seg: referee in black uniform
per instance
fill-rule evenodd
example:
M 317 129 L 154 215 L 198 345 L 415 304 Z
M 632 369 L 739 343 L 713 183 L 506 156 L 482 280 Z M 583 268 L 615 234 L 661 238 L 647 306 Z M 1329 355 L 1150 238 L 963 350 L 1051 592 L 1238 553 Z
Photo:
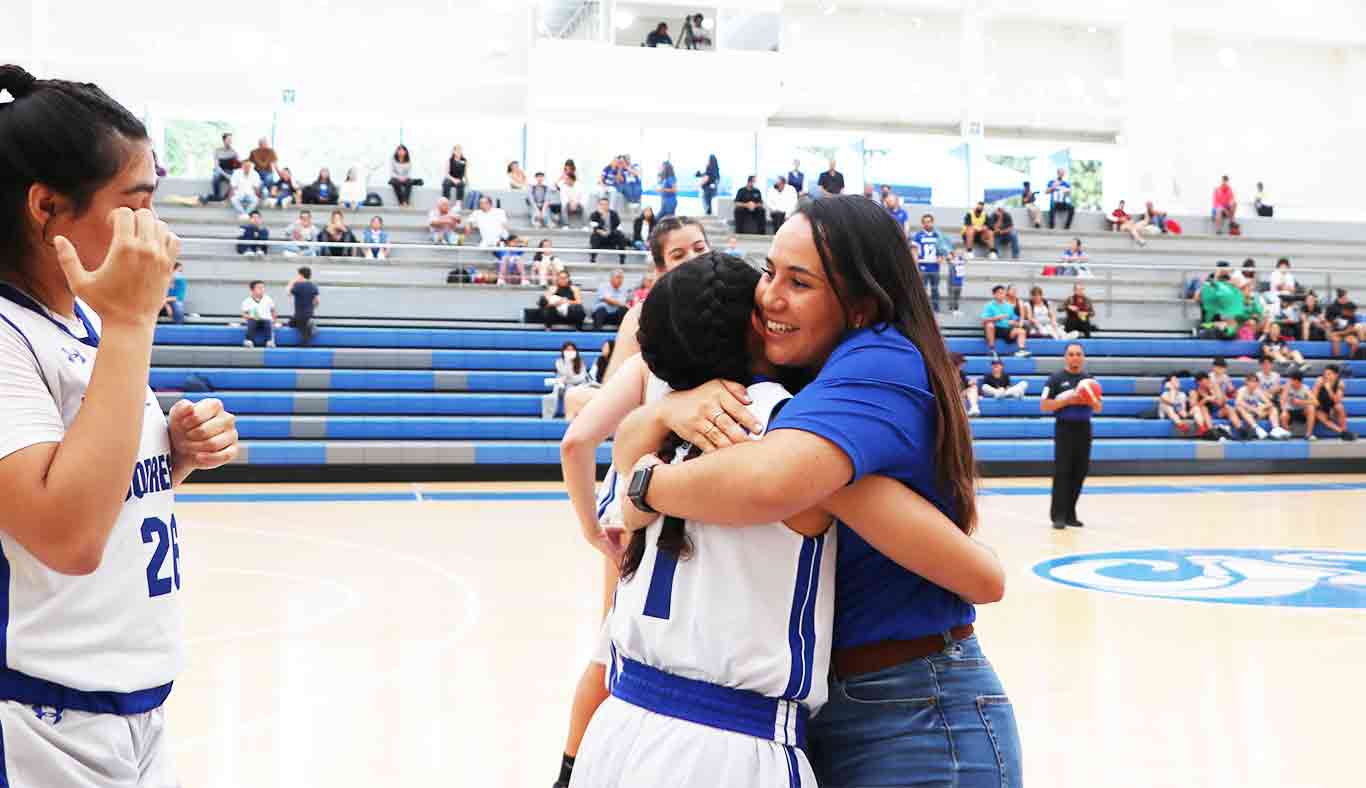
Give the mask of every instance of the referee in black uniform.
M 1043 412 L 1055 414 L 1055 454 L 1050 513 L 1053 528 L 1061 530 L 1068 526 L 1082 527 L 1083 523 L 1077 518 L 1076 507 L 1089 467 L 1092 438 L 1091 421 L 1093 414 L 1101 411 L 1102 405 L 1099 401 L 1088 405 L 1075 404 L 1076 388 L 1088 376 L 1084 373 L 1085 355 L 1081 344 L 1072 343 L 1066 348 L 1064 359 L 1064 370 L 1050 376 L 1041 394 L 1040 407 Z

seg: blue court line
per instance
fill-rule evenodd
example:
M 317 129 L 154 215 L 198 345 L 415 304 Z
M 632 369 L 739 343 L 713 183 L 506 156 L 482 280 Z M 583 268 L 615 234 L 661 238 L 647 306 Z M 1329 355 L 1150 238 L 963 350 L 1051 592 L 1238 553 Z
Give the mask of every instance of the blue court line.
M 305 493 L 240 492 L 232 493 L 183 493 L 176 496 L 178 502 L 193 503 L 263 503 L 481 501 L 503 502 L 518 501 L 568 501 L 567 493 L 557 491 L 477 491 L 461 492 L 423 491 L 420 496 L 415 492 L 335 493 L 331 492 Z M 1340 491 L 1366 491 L 1366 483 L 1327 482 L 1273 483 L 1264 484 L 1172 485 L 1089 485 L 1084 490 L 1085 495 L 1182 495 L 1187 494 Z M 1046 486 L 984 488 L 978 491 L 980 496 L 1046 496 L 1051 494 L 1051 488 Z

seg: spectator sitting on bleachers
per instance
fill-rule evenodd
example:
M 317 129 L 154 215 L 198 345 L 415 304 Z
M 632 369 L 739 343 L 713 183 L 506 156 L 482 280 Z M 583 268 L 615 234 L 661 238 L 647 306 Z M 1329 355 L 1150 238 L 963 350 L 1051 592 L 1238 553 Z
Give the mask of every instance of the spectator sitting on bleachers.
M 600 331 L 605 326 L 619 326 L 629 307 L 630 295 L 624 285 L 624 270 L 616 269 L 611 274 L 609 281 L 601 285 L 597 293 L 596 304 L 592 314 L 593 330 Z
M 1050 198 L 1050 204 L 1048 220 L 1049 229 L 1054 229 L 1056 217 L 1060 214 L 1065 214 L 1066 218 L 1063 230 L 1070 229 L 1074 216 L 1074 209 L 1071 193 L 1071 186 L 1065 177 L 1065 172 L 1064 168 L 1058 168 L 1056 178 L 1048 182 L 1046 192 Z
M 641 203 L 643 199 L 643 184 L 640 168 L 638 164 L 633 163 L 629 154 L 622 154 L 624 183 L 621 188 L 621 195 L 624 201 L 625 212 L 623 219 L 628 220 L 640 214 Z
M 1219 186 L 1214 190 L 1212 214 L 1214 222 L 1216 235 L 1222 234 L 1225 221 L 1229 224 L 1231 234 L 1241 234 L 1236 219 L 1237 202 L 1234 192 L 1229 182 L 1229 176 L 1223 175 Z
M 575 343 L 567 341 L 562 345 L 559 357 L 555 360 L 555 377 L 546 381 L 552 390 L 542 398 L 542 419 L 556 418 L 564 409 L 565 395 L 569 389 L 590 385 L 589 372 Z
M 263 224 L 261 215 L 258 210 L 252 209 L 249 214 L 249 222 L 241 227 L 241 232 L 238 241 L 264 241 L 269 240 L 269 230 Z M 263 256 L 267 254 L 268 248 L 267 244 L 251 243 L 238 243 L 236 248 L 239 255 L 256 255 Z
M 577 177 L 567 171 L 556 185 L 560 196 L 560 217 L 561 227 L 568 228 L 570 224 L 570 218 L 575 215 L 582 221 L 585 215 L 583 204 L 583 193 L 577 182 Z M 566 167 L 572 165 L 572 161 L 567 163 Z
M 550 200 L 550 188 L 545 182 L 545 173 L 539 171 L 534 174 L 534 183 L 529 187 L 526 199 L 530 214 L 530 222 L 532 226 L 545 228 L 549 226 Z
M 1080 283 L 1075 283 L 1073 293 L 1065 303 L 1066 314 L 1063 327 L 1064 331 L 1073 336 L 1077 335 L 1089 339 L 1092 333 L 1098 329 L 1094 324 L 1094 307 L 1091 301 L 1085 294 L 1085 287 Z
M 330 215 L 329 222 L 319 233 L 319 241 L 343 244 L 355 244 L 357 239 L 354 233 L 345 222 L 344 213 L 340 210 L 335 210 Z M 363 256 L 358 247 L 342 246 L 323 246 L 318 254 L 333 257 L 340 257 Z
M 1125 200 L 1120 200 L 1117 208 L 1107 218 L 1112 231 L 1128 233 L 1136 244 L 1141 247 L 1146 245 L 1146 241 L 1141 236 L 1141 227 L 1125 209 Z
M 442 244 L 453 245 L 457 243 L 462 229 L 462 222 L 458 212 L 453 209 L 449 199 L 442 197 L 428 214 L 428 223 L 431 242 L 435 244 Z
M 1312 441 L 1318 438 L 1312 433 L 1316 416 L 1317 394 L 1303 383 L 1304 374 L 1296 369 L 1288 374 L 1288 380 L 1282 388 L 1281 397 L 1282 426 L 1288 430 L 1297 423 L 1306 425 L 1305 439 Z
M 243 343 L 244 347 L 252 348 L 260 344 L 270 348 L 275 347 L 273 328 L 278 317 L 275 305 L 270 296 L 266 294 L 264 281 L 254 280 L 249 285 L 249 296 L 242 301 L 241 312 L 246 331 Z
M 979 402 L 980 395 L 975 378 L 969 378 L 964 369 L 966 362 L 965 356 L 960 353 L 953 353 L 953 360 L 958 369 L 960 380 L 960 392 L 967 409 L 968 416 L 972 417 L 979 416 L 981 412 Z
M 1191 426 L 1187 422 L 1191 417 L 1187 395 L 1182 389 L 1178 376 L 1173 374 L 1166 379 L 1163 390 L 1158 399 L 1158 415 L 1160 419 L 1169 419 L 1179 431 L 1183 433 L 1189 432 Z
M 984 202 L 978 201 L 974 208 L 965 214 L 963 220 L 963 226 L 960 234 L 966 254 L 970 259 L 975 257 L 975 246 L 980 243 L 989 250 L 989 259 L 997 259 L 997 254 L 993 245 L 994 234 L 988 222 L 989 217 L 985 210 Z
M 1276 266 L 1270 277 L 1270 291 L 1283 300 L 1288 297 L 1293 297 L 1297 292 L 1295 279 L 1291 270 L 1291 264 L 1289 260 L 1283 257 L 1277 261 Z
M 633 222 L 633 231 L 632 244 L 636 250 L 644 251 L 648 246 L 648 240 L 653 231 L 656 222 L 654 209 L 646 205 Z
M 522 190 L 527 187 L 528 181 L 526 174 L 518 161 L 514 160 L 509 162 L 506 169 L 509 186 L 508 188 L 512 190 Z
M 732 235 L 728 237 L 727 243 L 723 250 L 727 254 L 739 257 L 744 257 L 744 252 L 741 250 L 737 236 Z
M 549 239 L 543 239 L 538 245 L 538 250 L 533 258 L 532 265 L 533 280 L 536 285 L 544 287 L 551 287 L 555 282 L 559 273 L 565 270 L 563 262 L 549 250 L 553 248 L 553 242 Z
M 389 236 L 383 225 L 383 218 L 374 215 L 364 233 L 364 242 L 371 245 L 365 249 L 366 256 L 372 259 L 386 259 L 390 256 Z
M 330 177 L 330 170 L 325 167 L 320 169 L 317 179 L 312 183 L 304 187 L 302 194 L 302 202 L 307 204 L 336 205 L 340 198 L 339 189 Z
M 656 270 L 652 267 L 647 267 L 644 272 L 640 283 L 636 289 L 632 291 L 628 305 L 628 310 L 638 304 L 643 303 L 656 282 L 657 276 Z
M 1315 410 L 1316 423 L 1335 433 L 1344 441 L 1355 441 L 1356 434 L 1348 429 L 1344 401 L 1344 386 L 1340 376 L 1339 367 L 1335 364 L 1328 364 L 1313 388 L 1313 396 L 1317 403 Z M 1311 424 L 1309 428 L 1311 434 L 1315 425 Z
M 291 170 L 286 167 L 279 170 L 279 177 L 268 188 L 262 202 L 281 210 L 287 205 L 299 205 L 300 197 L 299 190 L 292 176 Z
M 837 163 L 835 159 L 830 159 L 827 170 L 820 175 L 818 179 L 818 187 L 828 195 L 837 195 L 842 194 L 845 187 L 845 180 L 843 174 L 836 169 Z
M 1072 244 L 1064 250 L 1061 260 L 1061 274 L 1073 276 L 1089 276 L 1089 269 L 1086 263 L 1090 260 L 1083 248 L 1081 238 L 1074 238 Z
M 300 336 L 300 344 L 307 345 L 311 343 L 315 328 L 314 318 L 320 301 L 320 293 L 318 287 L 311 281 L 312 271 L 310 266 L 301 266 L 297 271 L 295 278 L 290 281 L 287 291 L 294 303 L 294 312 L 289 324 L 298 331 Z
M 1261 388 L 1278 401 L 1283 387 L 1281 376 L 1275 369 L 1273 359 L 1263 354 L 1259 359 L 1259 370 L 1257 375 Z
M 653 48 L 660 47 L 673 48 L 673 41 L 668 31 L 668 26 L 666 22 L 660 22 L 653 31 L 648 34 L 643 46 Z
M 214 151 L 213 155 L 214 165 L 210 193 L 199 198 L 200 203 L 225 201 L 230 193 L 229 186 L 233 174 L 240 166 L 240 160 L 237 153 L 232 147 L 232 133 L 224 133 L 222 137 L 222 146 Z
M 1028 328 L 1028 320 L 1029 316 L 1026 306 L 1026 302 L 1021 298 L 1015 285 L 1012 283 L 1006 285 L 1005 302 L 1014 309 L 1015 313 L 1020 319 L 1022 327 Z
M 185 302 L 187 291 L 187 283 L 183 273 L 183 266 L 181 262 L 175 261 L 172 282 L 165 297 L 160 317 L 164 317 L 178 324 L 183 323 L 185 314 Z
M 1357 321 L 1355 303 L 1350 300 L 1346 289 L 1338 288 L 1336 292 L 1336 299 L 1325 308 L 1324 319 L 1327 339 L 1330 343 L 1332 356 L 1338 356 L 1341 345 L 1345 343 L 1347 347 L 1346 358 L 1353 358 L 1361 340 L 1362 328 Z
M 250 213 L 259 206 L 261 191 L 261 182 L 250 160 L 242 162 L 240 169 L 233 173 L 230 183 L 230 193 L 229 202 L 230 206 L 238 211 L 240 220 L 245 221 Z
M 525 240 L 514 234 L 509 234 L 508 238 L 498 241 L 499 249 L 494 253 L 498 260 L 496 284 L 502 286 L 508 284 L 533 285 L 531 277 L 527 276 L 522 260 L 525 247 Z
M 755 185 L 755 175 L 747 176 L 746 184 L 737 191 L 734 202 L 734 224 L 736 233 L 761 235 L 765 234 L 766 221 L 762 195 Z
M 1217 430 L 1213 420 L 1214 414 L 1218 409 L 1216 394 L 1208 373 L 1201 371 L 1194 376 L 1195 385 L 1189 396 L 1189 412 L 1196 426 L 1196 437 L 1202 437 L 1209 436 L 1223 438 L 1222 430 Z
M 1012 216 L 1002 204 L 988 220 L 988 226 L 994 235 L 994 252 L 999 253 L 1004 244 L 1009 243 L 1011 250 L 1011 259 L 1019 259 L 1020 249 L 1018 231 L 1015 227 Z
M 454 193 L 456 205 L 463 206 L 465 197 L 466 177 L 468 162 L 463 153 L 462 146 L 457 144 L 453 146 L 452 153 L 448 161 L 448 170 L 442 180 L 442 196 L 449 200 Z
M 1296 329 L 1300 334 L 1302 340 L 1326 341 L 1330 325 L 1324 316 L 1324 308 L 1319 302 L 1317 292 L 1309 291 L 1305 296 L 1302 304 L 1299 309 L 1301 323 Z
M 1243 420 L 1237 411 L 1235 403 L 1237 390 L 1228 372 L 1226 358 L 1216 357 L 1208 374 L 1208 396 L 1205 404 L 1212 417 L 1226 418 L 1231 424 L 1233 435 L 1238 436 L 1243 434 L 1244 427 Z
M 1038 205 L 1037 199 L 1038 193 L 1032 189 L 1029 181 L 1024 181 L 1022 185 L 1022 190 L 1020 198 L 1022 205 L 1026 210 L 1031 224 L 1036 229 L 1041 228 L 1041 210 Z
M 1265 439 L 1269 436 L 1278 440 L 1290 437 L 1290 432 L 1281 426 L 1281 418 L 1273 396 L 1261 388 L 1259 378 L 1254 374 L 1249 374 L 1246 378 L 1245 385 L 1237 390 L 1234 406 L 1240 417 L 1245 423 L 1242 437 L 1246 439 L 1250 438 L 1249 432 L 1254 433 L 1258 439 Z M 1270 427 L 1269 432 L 1258 424 L 1262 420 L 1266 420 Z
M 362 207 L 366 198 L 366 181 L 358 175 L 357 168 L 353 167 L 348 170 L 339 192 L 339 204 L 348 211 L 355 211 Z
M 560 270 L 556 276 L 555 284 L 540 299 L 538 303 L 542 311 L 542 318 L 546 330 L 550 330 L 555 323 L 564 323 L 576 329 L 581 327 L 586 315 L 582 302 L 579 288 L 573 285 L 571 277 L 567 270 Z
M 389 183 L 394 191 L 398 207 L 410 207 L 412 191 L 415 186 L 423 185 L 423 180 L 412 178 L 412 164 L 409 152 L 406 145 L 400 144 L 396 149 L 389 163 L 390 175 Z
M 1265 202 L 1264 184 L 1260 181 L 1256 183 L 1256 191 L 1253 203 L 1257 216 L 1262 217 L 1271 217 L 1275 214 L 1273 206 Z
M 252 162 L 265 190 L 278 180 L 279 174 L 277 167 L 278 163 L 278 157 L 274 149 L 270 147 L 268 138 L 262 136 L 258 141 L 258 147 L 252 150 L 247 159 Z
M 1168 233 L 1166 212 L 1160 211 L 1155 208 L 1152 201 L 1146 201 L 1144 213 L 1141 215 L 1139 223 L 1141 228 L 1145 228 L 1148 226 L 1155 226 L 1163 235 Z
M 1304 372 L 1309 372 L 1309 365 L 1305 363 L 1305 359 L 1301 352 L 1290 347 L 1290 342 L 1282 337 L 1281 327 L 1278 323 L 1272 322 L 1268 325 L 1266 333 L 1260 338 L 1262 344 L 1261 353 L 1263 358 L 1269 358 L 1278 365 L 1288 366 L 1292 364 Z
M 1029 302 L 1024 305 L 1024 310 L 1021 314 L 1031 337 L 1036 337 L 1060 340 L 1077 338 L 1078 331 L 1065 331 L 1057 322 L 1055 312 L 1044 296 L 1042 288 L 1038 285 L 1031 288 Z
M 796 189 L 788 185 L 785 176 L 779 176 L 770 189 L 764 202 L 767 207 L 771 231 L 776 234 L 786 220 L 788 216 L 795 213 L 798 203 L 798 195 Z M 905 222 L 905 212 L 901 211 L 900 221 L 904 232 Z
M 998 335 L 1006 341 L 1015 341 L 1019 347 L 1015 354 L 1019 357 L 1027 357 L 1032 354 L 1026 349 L 1027 333 L 1021 326 L 1021 322 L 1014 309 L 1005 301 L 1006 289 L 1004 285 L 997 285 L 992 288 L 993 300 L 987 303 L 981 315 L 987 347 L 990 352 L 995 352 L 995 342 Z
M 304 209 L 299 212 L 298 217 L 286 230 L 286 235 L 290 242 L 286 245 L 283 254 L 288 257 L 296 255 L 315 256 L 319 253 L 317 246 L 307 242 L 318 240 L 319 228 L 312 223 L 311 211 Z
M 1011 382 L 1009 374 L 1004 371 L 1004 362 L 999 358 L 992 358 L 990 373 L 982 378 L 980 389 L 981 393 L 994 399 L 1012 398 L 1017 399 L 1023 399 L 1027 391 L 1028 385 L 1027 381 Z
M 1246 293 L 1255 293 L 1258 289 L 1255 259 L 1248 258 L 1243 261 L 1242 269 L 1230 273 L 1230 282 Z
M 618 213 L 610 208 L 609 198 L 605 196 L 599 199 L 597 210 L 592 213 L 589 220 L 591 229 L 590 248 L 595 249 L 625 250 L 628 246 L 627 240 L 620 230 L 620 218 Z M 597 255 L 595 251 L 589 256 L 590 263 L 596 262 Z M 619 259 L 620 264 L 625 264 L 625 255 L 621 254 Z

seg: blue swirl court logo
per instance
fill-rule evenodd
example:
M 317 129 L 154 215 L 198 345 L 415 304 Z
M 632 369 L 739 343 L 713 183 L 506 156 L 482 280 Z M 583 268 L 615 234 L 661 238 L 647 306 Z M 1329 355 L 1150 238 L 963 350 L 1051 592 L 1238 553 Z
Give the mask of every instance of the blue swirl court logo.
M 1366 553 L 1325 550 L 1261 549 L 1153 549 L 1081 554 L 1052 559 L 1035 565 L 1034 571 L 1038 576 L 1061 584 L 1096 591 L 1146 597 L 1229 604 L 1346 609 L 1366 609 Z

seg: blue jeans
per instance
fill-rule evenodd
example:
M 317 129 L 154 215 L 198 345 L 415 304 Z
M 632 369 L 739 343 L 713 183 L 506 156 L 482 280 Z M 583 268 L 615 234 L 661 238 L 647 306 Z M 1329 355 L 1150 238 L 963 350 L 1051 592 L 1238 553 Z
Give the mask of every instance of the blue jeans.
M 1018 232 L 1013 229 L 1007 232 L 997 234 L 995 238 L 995 251 L 999 254 L 1003 245 L 1009 243 L 1012 255 L 1012 259 L 1018 259 L 1020 250 Z
M 1021 747 L 1013 709 L 996 674 L 974 636 L 948 645 L 938 654 L 846 680 L 831 679 L 829 700 L 808 728 L 808 754 L 822 788 L 849 786 L 952 786 L 956 788 L 1018 788 L 1023 785 Z
M 704 186 L 702 189 L 702 198 L 704 210 L 704 214 L 709 216 L 712 215 L 713 202 L 717 193 L 716 187 Z
M 933 312 L 940 312 L 940 272 L 930 272 L 922 271 L 922 276 L 928 289 L 932 304 Z

